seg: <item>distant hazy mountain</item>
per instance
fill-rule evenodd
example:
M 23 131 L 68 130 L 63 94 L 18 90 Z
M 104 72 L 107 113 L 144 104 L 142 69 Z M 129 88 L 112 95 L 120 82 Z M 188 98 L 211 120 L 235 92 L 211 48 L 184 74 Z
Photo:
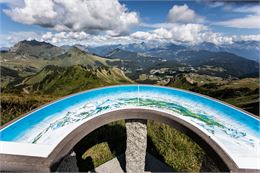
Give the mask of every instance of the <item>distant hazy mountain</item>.
M 74 46 L 68 45 L 63 45 L 59 47 L 62 48 L 65 52 L 72 48 Z
M 112 58 L 115 59 L 133 60 L 137 60 L 141 58 L 146 58 L 145 56 L 141 55 L 141 53 L 129 51 L 120 49 L 121 48 L 117 48 L 113 50 L 107 54 L 106 53 L 106 57 Z
M 140 52 L 144 53 L 152 49 L 154 49 L 166 47 L 170 44 L 168 43 L 152 42 L 143 42 L 139 43 L 135 43 L 123 45 L 120 46 L 120 49 L 134 52 Z
M 10 52 L 13 52 L 17 54 L 24 55 L 28 55 L 36 57 L 49 58 L 51 58 L 62 54 L 64 51 L 62 48 L 58 47 L 46 42 L 41 42 L 34 40 L 30 41 L 24 40 L 25 41 L 21 41 L 14 45 L 10 50 Z
M 172 59 L 176 54 L 179 51 L 187 49 L 185 46 L 173 44 L 174 43 L 157 43 L 159 42 L 151 43 L 147 43 L 141 42 L 143 43 L 135 43 L 123 45 L 120 44 L 116 45 L 108 45 L 96 47 L 88 48 L 88 51 L 92 53 L 94 53 L 101 56 L 107 56 L 107 55 L 115 50 L 116 51 L 118 50 L 130 52 L 141 53 L 144 55 L 148 56 L 155 57 L 163 59 Z
M 202 43 L 195 45 L 191 46 L 191 49 L 194 50 L 206 50 L 210 51 L 215 52 L 221 51 L 221 47 L 213 43 L 209 42 L 202 42 Z
M 254 60 L 259 62 L 260 60 L 260 42 L 254 41 L 238 41 L 240 42 L 235 42 L 232 44 L 217 45 L 213 43 L 206 42 L 193 46 L 192 49 L 201 50 L 206 50 L 216 52 L 228 52 L 244 57 L 248 59 Z
M 80 44 L 77 44 L 73 45 L 63 45 L 59 48 L 61 48 L 65 51 L 67 52 L 68 51 L 72 48 L 75 47 L 83 51 L 88 52 L 90 52 L 88 50 L 88 46 L 85 46 Z
M 94 53 L 101 56 L 105 56 L 106 55 L 112 51 L 116 49 L 118 49 L 133 52 L 145 53 L 149 54 L 149 52 L 151 52 L 150 55 L 154 52 L 162 50 L 168 50 L 175 51 L 180 49 L 184 49 L 186 47 L 182 46 L 176 45 L 172 43 L 168 43 L 152 42 L 148 43 L 144 42 L 142 42 L 140 43 L 122 44 L 108 45 L 93 47 L 86 47 L 85 50 L 87 50 L 92 53 Z M 154 56 L 156 55 L 151 55 Z
M 113 45 L 108 45 L 93 47 L 87 47 L 85 50 L 91 53 L 101 56 L 105 56 L 110 52 L 118 48 L 120 48 L 121 44 L 117 44 Z
M 181 46 L 170 45 L 164 49 L 160 48 L 151 50 L 156 53 L 157 57 L 150 57 L 145 54 L 118 49 L 118 48 L 110 52 L 107 56 L 109 58 L 114 58 L 126 60 L 131 61 L 133 68 L 138 68 L 144 70 L 150 67 L 165 67 L 169 68 L 170 63 L 173 68 L 175 65 L 183 66 L 183 64 L 200 69 L 199 72 L 204 73 L 209 73 L 210 75 L 225 76 L 231 75 L 236 77 L 247 76 L 257 76 L 259 69 L 259 63 L 236 55 L 231 53 L 225 52 L 212 52 L 204 50 L 188 50 Z M 168 52 L 167 56 L 165 56 L 164 52 Z M 169 51 L 173 49 L 177 51 Z M 165 57 L 163 58 L 158 58 L 158 57 Z
M 208 42 L 204 42 L 196 45 L 182 45 L 171 43 L 150 42 L 134 43 L 122 45 L 123 44 L 108 45 L 93 47 L 84 47 L 83 49 L 90 52 L 101 56 L 105 56 L 106 55 L 110 52 L 116 49 L 126 50 L 127 51 L 144 53 L 151 56 L 156 57 L 167 59 L 171 59 L 175 57 L 176 57 L 177 53 L 181 51 L 188 50 L 206 50 L 214 52 L 227 52 L 235 54 L 252 60 L 259 61 L 260 59 L 260 42 L 254 41 L 238 41 L 231 44 L 227 44 L 217 45 L 213 43 Z
M 114 59 L 118 59 L 123 60 L 123 62 L 120 67 L 123 67 L 134 70 L 138 70 L 142 71 L 143 70 L 160 62 L 160 59 L 146 55 L 142 53 L 137 52 L 133 52 L 117 48 L 117 49 L 114 50 L 110 52 L 106 55 L 107 58 Z
M 141 43 L 135 43 L 123 45 L 120 46 L 120 49 L 134 52 L 144 52 L 150 49 L 152 47 L 148 44 L 143 42 Z
M 172 60 L 177 57 L 177 55 L 179 52 L 187 50 L 187 48 L 185 46 L 173 44 L 174 43 L 168 43 L 170 44 L 166 44 L 162 46 L 160 46 L 156 48 L 151 49 L 146 52 L 146 54 L 149 54 L 147 55 L 158 57 L 162 59 Z
M 224 47 L 227 52 L 230 52 L 235 54 L 241 56 L 254 60 L 260 61 L 260 42 L 254 41 L 242 41 L 238 42 L 235 42 L 235 43 L 228 46 L 228 45 Z
M 256 76 L 258 73 L 259 69 L 259 65 L 260 64 L 255 61 L 246 59 L 246 58 L 238 56 L 234 54 L 225 52 L 212 52 L 203 50 L 195 51 L 191 50 L 187 50 L 187 51 L 178 52 L 176 60 L 179 62 L 196 67 L 203 66 L 208 66 L 221 68 L 224 70 L 220 73 L 226 73 L 235 76 L 239 77 L 240 76 L 250 75 L 254 74 Z
M 239 56 L 244 57 L 251 60 L 260 61 L 260 42 L 258 41 L 238 41 L 231 44 L 225 44 L 217 45 L 213 43 L 208 42 L 204 42 L 196 45 L 191 46 L 187 45 L 178 45 L 170 43 L 161 45 L 156 48 L 146 50 L 150 55 L 153 54 L 153 56 L 160 56 L 165 58 L 169 58 L 174 57 L 177 53 L 178 52 L 185 50 L 191 50 L 189 49 L 196 50 L 206 50 L 214 52 L 227 52 L 235 54 Z

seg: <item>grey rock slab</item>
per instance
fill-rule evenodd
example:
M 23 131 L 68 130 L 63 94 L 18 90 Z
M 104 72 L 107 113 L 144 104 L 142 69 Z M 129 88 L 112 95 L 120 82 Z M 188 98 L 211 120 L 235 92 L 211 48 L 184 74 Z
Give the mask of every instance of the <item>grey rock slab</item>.
M 147 128 L 146 123 L 147 125 L 147 120 L 133 119 L 129 120 L 126 120 L 126 127 L 127 137 L 125 157 L 126 165 L 126 172 L 129 173 L 139 173 L 144 172 L 145 166 L 145 162 L 147 143 Z

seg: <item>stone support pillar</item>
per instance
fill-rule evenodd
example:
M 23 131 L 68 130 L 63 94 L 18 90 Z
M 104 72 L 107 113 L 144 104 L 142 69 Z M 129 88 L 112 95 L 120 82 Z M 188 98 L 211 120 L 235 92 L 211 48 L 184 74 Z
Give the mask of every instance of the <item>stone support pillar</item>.
M 125 154 L 126 166 L 126 172 L 129 173 L 143 173 L 145 168 L 145 160 L 147 144 L 147 120 L 140 120 L 135 119 L 133 120 L 126 120 L 126 127 L 127 135 L 126 150 Z

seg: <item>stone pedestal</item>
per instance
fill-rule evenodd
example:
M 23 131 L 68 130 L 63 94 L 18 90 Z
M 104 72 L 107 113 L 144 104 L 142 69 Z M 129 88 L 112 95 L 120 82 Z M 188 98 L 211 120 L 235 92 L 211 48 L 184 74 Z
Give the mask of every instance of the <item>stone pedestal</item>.
M 126 120 L 126 125 L 127 137 L 125 157 L 126 163 L 126 172 L 129 173 L 139 173 L 144 172 L 145 166 L 145 161 L 147 142 L 147 128 L 146 123 L 147 125 L 147 120 L 138 120 L 134 119 L 136 120 Z

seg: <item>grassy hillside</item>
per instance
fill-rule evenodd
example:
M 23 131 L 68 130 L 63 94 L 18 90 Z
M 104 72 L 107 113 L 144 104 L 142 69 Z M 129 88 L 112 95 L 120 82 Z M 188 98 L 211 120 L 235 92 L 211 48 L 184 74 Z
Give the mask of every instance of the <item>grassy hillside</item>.
M 16 80 L 8 84 L 4 84 L 8 86 L 3 86 L 0 97 L 1 103 L 1 124 L 3 124 L 22 114 L 27 112 L 43 104 L 63 96 L 85 90 L 104 86 L 120 84 L 124 84 L 135 83 L 127 77 L 125 75 L 121 70 L 116 68 L 102 67 L 86 67 L 82 65 L 76 65 L 68 67 L 63 67 L 50 65 L 45 67 L 37 73 L 26 77 L 18 77 L 17 71 L 8 68 L 2 67 L 1 71 L 5 78 L 12 77 L 16 79 Z M 1 83 L 2 86 L 2 80 Z
M 19 75 L 22 76 L 27 76 L 33 74 L 44 67 L 46 65 L 52 63 L 45 59 L 39 59 L 35 57 L 27 55 L 22 55 L 11 52 L 6 52 L 2 53 L 1 51 L 0 56 L 0 60 L 2 68 L 3 67 L 10 68 L 10 69 L 18 71 Z
M 201 75 L 190 73 L 180 74 L 171 79 L 166 85 L 172 87 L 180 88 L 192 91 L 213 97 L 241 108 L 254 114 L 259 116 L 259 78 L 248 78 L 232 80 L 228 80 L 223 78 L 205 75 Z
M 115 63 L 119 60 L 115 59 L 110 59 L 104 58 L 90 54 L 87 53 L 75 47 L 73 47 L 65 53 L 61 54 L 59 54 L 50 58 L 33 56 L 35 55 L 30 53 L 26 54 L 17 53 L 16 51 L 12 52 L 1 52 L 0 55 L 1 68 L 7 68 L 9 69 L 17 72 L 17 77 L 25 77 L 29 75 L 32 75 L 38 72 L 43 68 L 46 66 L 50 65 L 54 65 L 62 67 L 69 67 L 75 65 L 82 65 L 88 67 L 93 67 L 108 66 L 108 64 L 115 62 Z M 5 84 L 11 81 L 15 81 L 19 78 L 3 78 L 2 80 Z M 37 50 L 37 46 L 35 49 Z
M 54 58 L 53 63 L 53 65 L 66 66 L 77 65 L 79 64 L 89 66 L 94 66 L 107 65 L 107 61 L 113 61 L 111 60 L 87 53 L 81 50 L 76 47 L 73 47 L 67 52 L 66 53 Z
M 31 95 L 25 94 L 9 94 L 11 93 L 5 94 L 1 93 L 0 97 L 1 103 L 1 110 L 0 114 L 1 120 L 1 125 L 2 125 L 21 115 L 30 111 L 38 107 L 57 99 L 56 97 L 49 95 L 35 95 L 29 94 Z
M 6 87 L 3 91 L 7 93 L 11 92 L 16 93 L 25 93 L 30 94 L 28 93 L 41 94 L 49 94 L 58 96 L 62 96 L 81 91 L 93 88 L 111 85 L 120 84 L 135 83 L 123 74 L 121 70 L 116 68 L 100 67 L 94 68 L 90 67 L 86 67 L 82 65 L 78 65 L 67 67 L 62 67 L 50 65 L 45 67 L 39 72 L 34 75 L 24 78 L 22 80 L 11 83 Z
M 19 79 L 20 77 L 18 73 L 18 71 L 11 69 L 6 67 L 0 66 L 0 73 L 1 79 L 0 88 L 6 87 L 6 85 L 12 81 L 16 80 L 14 79 Z
M 81 64 L 87 66 L 94 66 L 107 65 L 107 61 L 118 61 L 116 60 L 112 60 L 100 57 L 90 54 L 87 53 L 75 47 L 73 47 L 67 52 L 61 55 L 52 57 L 51 59 L 47 59 L 43 57 L 39 58 L 31 55 L 24 55 L 18 54 L 14 52 L 1 52 L 0 55 L 1 65 L 4 66 L 11 68 L 18 68 L 16 69 L 27 67 L 32 67 L 39 70 L 40 69 L 47 65 L 51 65 L 68 66 Z

